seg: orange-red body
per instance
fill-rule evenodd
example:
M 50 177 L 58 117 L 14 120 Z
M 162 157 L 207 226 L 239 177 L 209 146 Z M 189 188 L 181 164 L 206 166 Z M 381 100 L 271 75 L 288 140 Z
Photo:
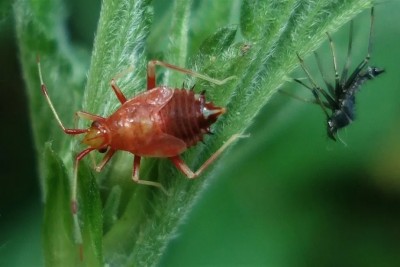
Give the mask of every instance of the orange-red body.
M 163 86 L 152 89 L 124 102 L 119 109 L 107 118 L 96 120 L 88 130 L 87 134 L 83 142 L 97 149 L 107 149 L 128 151 L 138 156 L 153 157 L 171 157 L 179 155 L 189 147 L 195 144 L 203 138 L 203 135 L 209 131 L 209 126 L 216 121 L 217 117 L 225 111 L 225 108 L 215 107 L 211 102 L 206 102 L 204 94 L 195 94 L 193 90 L 177 89 L 173 89 Z
M 111 86 L 121 105 L 115 112 L 108 117 L 103 117 L 83 111 L 75 112 L 79 117 L 93 121 L 90 127 L 86 129 L 66 128 L 60 119 L 56 110 L 48 94 L 47 89 L 42 77 L 40 62 L 38 57 L 38 69 L 42 90 L 58 124 L 65 133 L 71 135 L 85 134 L 82 142 L 88 146 L 75 157 L 74 174 L 72 182 L 71 208 L 77 223 L 77 172 L 79 162 L 92 151 L 107 152 L 100 163 L 95 168 L 97 172 L 101 170 L 118 150 L 127 151 L 134 154 L 132 180 L 136 183 L 158 187 L 168 194 L 167 190 L 158 182 L 140 179 L 140 162 L 142 157 L 160 157 L 169 158 L 176 167 L 190 179 L 196 178 L 223 152 L 226 147 L 237 139 L 240 135 L 234 135 L 194 172 L 187 165 L 181 158 L 180 154 L 203 139 L 204 134 L 209 133 L 209 128 L 225 110 L 225 108 L 215 106 L 210 102 L 206 101 L 204 91 L 198 95 L 192 90 L 170 88 L 156 85 L 155 68 L 158 65 L 220 85 L 235 77 L 230 77 L 223 80 L 217 80 L 204 75 L 163 62 L 155 60 L 149 61 L 147 71 L 147 90 L 128 100 L 112 78 Z M 77 235 L 77 242 L 81 243 L 79 226 L 76 222 Z
M 56 110 L 48 94 L 47 89 L 42 77 L 40 62 L 38 57 L 38 69 L 42 90 L 58 124 L 66 134 L 73 135 L 85 134 L 82 142 L 88 146 L 75 157 L 74 176 L 72 182 L 71 207 L 73 213 L 77 237 L 75 242 L 82 243 L 77 214 L 77 172 L 79 162 L 92 151 L 107 152 L 100 164 L 95 167 L 98 172 L 102 169 L 118 150 L 127 151 L 134 154 L 132 180 L 136 183 L 158 187 L 168 194 L 167 190 L 159 182 L 141 180 L 139 174 L 141 157 L 162 157 L 169 158 L 174 165 L 184 174 L 191 179 L 198 177 L 226 148 L 240 136 L 238 134 L 234 135 L 205 161 L 194 173 L 181 158 L 180 154 L 203 139 L 204 134 L 209 133 L 209 128 L 225 110 L 225 108 L 215 106 L 210 102 L 206 101 L 204 91 L 198 95 L 192 90 L 170 88 L 156 85 L 155 68 L 158 65 L 220 85 L 235 77 L 233 76 L 220 81 L 201 74 L 160 61 L 153 60 L 148 63 L 147 74 L 147 91 L 140 94 L 130 99 L 126 98 L 113 79 L 110 84 L 121 105 L 115 112 L 108 117 L 103 117 L 83 111 L 75 112 L 79 117 L 93 121 L 89 129 L 66 128 L 60 119 Z

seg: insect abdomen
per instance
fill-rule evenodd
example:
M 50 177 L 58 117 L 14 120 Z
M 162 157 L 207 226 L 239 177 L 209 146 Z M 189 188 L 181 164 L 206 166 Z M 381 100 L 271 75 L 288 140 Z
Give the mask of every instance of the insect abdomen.
M 376 67 L 372 67 L 368 66 L 364 73 L 359 73 L 355 78 L 353 82 L 347 86 L 351 89 L 347 90 L 352 94 L 355 94 L 366 81 L 371 80 L 378 76 L 379 75 L 384 72 L 384 69 L 381 69 Z
M 158 112 L 162 122 L 160 126 L 163 132 L 178 138 L 185 142 L 188 148 L 193 145 L 202 140 L 204 134 L 208 132 L 210 127 L 216 120 L 218 116 L 224 113 L 225 109 L 220 107 L 215 107 L 211 102 L 205 102 L 205 98 L 204 94 L 198 95 L 191 90 L 178 89 L 174 89 L 174 93 L 172 97 L 164 107 Z

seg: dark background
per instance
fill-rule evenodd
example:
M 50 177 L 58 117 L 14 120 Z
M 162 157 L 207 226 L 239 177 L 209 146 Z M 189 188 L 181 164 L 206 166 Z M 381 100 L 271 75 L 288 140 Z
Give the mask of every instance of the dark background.
M 375 80 L 367 83 L 357 97 L 357 120 L 339 134 L 344 143 L 328 141 L 325 132 L 325 118 L 319 107 L 294 100 L 277 94 L 256 119 L 252 128 L 248 130 L 252 137 L 240 142 L 232 151 L 223 168 L 229 167 L 227 174 L 212 183 L 169 247 L 162 262 L 164 266 L 216 265 L 291 266 L 400 266 L 400 77 L 399 72 L 400 16 L 400 2 L 387 2 L 376 7 L 376 23 L 371 64 L 385 68 L 387 72 Z M 40 231 L 42 211 L 28 112 L 23 79 L 19 66 L 11 7 L 1 2 L 0 46 L 1 138 L 0 223 L 0 266 L 42 266 Z M 73 0 L 67 7 L 75 13 L 68 20 L 72 40 L 90 48 L 93 41 L 100 1 L 85 1 L 86 6 Z M 367 10 L 355 20 L 353 64 L 361 61 L 366 52 L 369 27 L 369 14 Z M 348 24 L 338 33 L 333 35 L 340 62 L 343 62 L 346 49 Z M 286 84 L 285 89 L 309 97 L 305 89 L 293 84 Z M 326 42 L 319 51 L 327 65 L 331 64 L 328 47 Z M 314 61 L 310 58 L 305 61 L 313 73 L 318 76 Z M 302 72 L 296 71 L 292 77 L 303 77 Z

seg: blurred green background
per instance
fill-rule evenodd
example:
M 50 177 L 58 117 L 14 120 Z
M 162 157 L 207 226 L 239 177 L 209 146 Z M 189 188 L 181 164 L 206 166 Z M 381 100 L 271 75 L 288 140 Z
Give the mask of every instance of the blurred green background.
M 320 108 L 277 94 L 261 112 L 248 132 L 252 136 L 239 142 L 219 166 L 228 175 L 220 176 L 212 182 L 168 248 L 160 266 L 400 266 L 400 77 L 399 73 L 400 53 L 400 1 L 393 1 L 377 5 L 371 65 L 385 68 L 387 72 L 375 80 L 367 83 L 357 97 L 357 120 L 338 134 L 345 143 L 328 141 L 325 126 L 325 118 Z M 42 266 L 40 230 L 42 210 L 25 96 L 23 79 L 19 69 L 18 54 L 15 42 L 14 24 L 10 3 L 1 2 L 0 51 L 1 116 L 2 128 L 1 134 L 0 237 L 0 266 Z M 94 38 L 100 1 L 69 2 L 68 9 L 74 11 L 68 22 L 72 40 L 90 49 Z M 369 12 L 365 11 L 355 19 L 354 50 L 352 58 L 354 65 L 361 61 L 366 54 L 369 26 Z M 340 66 L 344 63 L 348 36 L 348 24 L 333 36 Z M 306 89 L 289 82 L 284 89 L 306 97 L 312 97 Z M 331 74 L 329 49 L 326 41 L 319 51 L 327 66 L 326 71 Z M 305 60 L 313 74 L 318 77 L 316 65 L 311 57 Z M 291 77 L 304 77 L 302 71 L 296 71 Z M 157 12 L 161 12 L 160 1 L 155 1 Z

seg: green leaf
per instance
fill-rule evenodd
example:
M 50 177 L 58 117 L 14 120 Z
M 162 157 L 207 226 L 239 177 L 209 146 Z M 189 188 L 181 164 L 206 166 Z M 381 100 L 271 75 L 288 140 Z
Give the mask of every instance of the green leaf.
M 236 35 L 237 29 L 236 27 L 225 27 L 221 28 L 215 33 L 203 41 L 201 45 L 199 50 L 199 54 L 202 56 L 213 56 L 217 55 L 225 50 L 229 48 L 229 47 L 233 42 L 234 39 Z
M 119 75 L 127 74 L 117 78 L 117 84 L 128 98 L 135 94 L 142 91 L 145 87 L 145 67 L 146 63 L 145 52 L 145 41 L 149 33 L 150 24 L 152 19 L 152 9 L 150 5 L 151 0 L 119 1 L 112 1 L 108 0 L 103 2 L 96 36 L 94 46 L 83 103 L 83 108 L 89 112 L 103 116 L 107 116 L 113 112 L 120 104 L 112 90 L 110 84 L 111 79 Z M 134 71 L 126 72 L 130 67 L 134 67 Z
M 120 205 L 122 190 L 120 186 L 116 185 L 114 186 L 113 186 L 110 192 L 104 205 L 103 219 L 105 232 L 106 232 L 114 225 L 118 218 L 118 210 Z
M 83 257 L 81 264 L 84 266 L 103 266 L 102 239 L 103 230 L 102 213 L 102 206 L 98 187 L 95 179 L 88 167 L 84 164 L 80 164 L 78 175 L 78 211 L 83 241 L 83 249 L 82 253 Z
M 185 66 L 187 62 L 188 53 L 189 33 L 189 20 L 191 16 L 191 12 L 192 0 L 175 0 L 173 7 L 173 14 L 174 14 L 171 18 L 171 24 L 168 36 L 171 40 L 168 45 L 168 53 L 165 59 L 168 62 L 176 62 L 175 64 L 179 66 Z M 177 81 L 174 80 L 169 82 L 173 83 Z M 166 80 L 164 80 L 165 83 L 170 83 Z
M 236 27 L 237 22 L 237 18 L 239 15 L 240 0 L 232 0 L 229 4 L 211 0 L 204 0 L 195 2 L 196 5 L 192 14 L 190 25 L 190 35 L 189 44 L 192 50 L 190 51 L 197 51 L 199 46 L 203 42 L 205 37 L 213 35 L 217 31 L 221 28 L 226 27 Z
M 73 122 L 73 113 L 79 109 L 82 98 L 82 93 L 85 76 L 89 61 L 89 52 L 76 47 L 67 42 L 68 38 L 64 28 L 65 10 L 61 0 L 28 1 L 16 1 L 14 6 L 16 22 L 16 29 L 24 78 L 28 89 L 30 115 L 32 124 L 34 140 L 37 145 L 39 156 L 43 150 L 43 144 L 52 139 L 53 148 L 63 159 L 70 174 L 72 167 L 72 157 L 66 158 L 71 152 L 70 146 L 71 138 L 61 133 L 57 124 L 48 122 L 56 122 L 41 92 L 38 70 L 36 62 L 38 55 L 41 60 L 43 77 L 51 97 L 65 125 L 71 127 Z M 43 162 L 39 161 L 39 173 L 45 172 Z M 44 176 L 41 174 L 42 186 Z
M 61 160 L 51 148 L 51 143 L 46 143 L 44 155 L 44 161 L 47 165 L 45 177 L 47 191 L 43 231 L 45 255 L 45 261 L 47 266 L 102 266 L 102 229 L 101 204 L 96 182 L 86 166 L 82 166 L 79 170 L 79 177 L 85 177 L 78 180 L 79 197 L 79 217 L 82 221 L 83 248 L 81 248 L 74 238 L 75 227 L 73 223 L 71 208 L 71 196 L 68 176 L 64 165 Z
M 70 206 L 70 190 L 68 176 L 65 168 L 60 158 L 52 151 L 50 143 L 46 143 L 43 157 L 46 164 L 46 187 L 48 191 L 45 201 L 46 203 L 44 214 L 43 231 L 44 257 L 47 266 L 74 266 L 79 262 L 78 253 L 79 249 L 73 238 L 73 221 Z

